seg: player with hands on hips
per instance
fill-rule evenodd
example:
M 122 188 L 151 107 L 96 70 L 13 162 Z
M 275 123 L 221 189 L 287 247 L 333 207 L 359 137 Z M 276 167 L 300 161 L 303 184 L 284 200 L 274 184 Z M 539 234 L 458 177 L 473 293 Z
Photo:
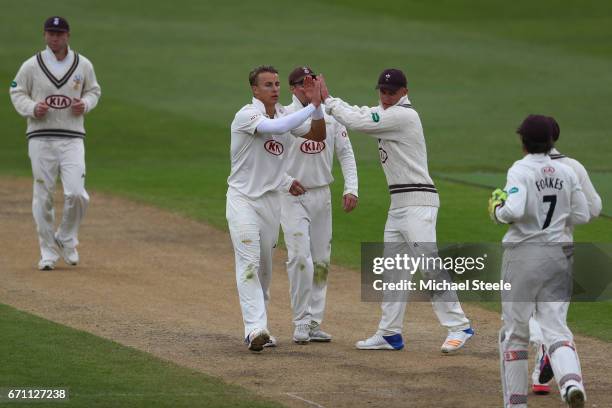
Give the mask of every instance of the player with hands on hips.
M 27 118 L 28 151 L 34 179 L 32 208 L 38 234 L 41 256 L 38 266 L 39 270 L 52 270 L 61 256 L 68 265 L 77 265 L 79 258 L 77 250 L 79 228 L 88 207 L 89 197 L 85 189 L 85 159 L 84 140 L 85 136 L 84 115 L 95 108 L 101 95 L 92 64 L 88 59 L 69 48 L 70 28 L 68 23 L 63 17 L 55 16 L 47 19 L 44 24 L 44 37 L 47 47 L 23 63 L 11 85 L 10 94 L 14 106 L 18 113 Z M 64 192 L 64 205 L 61 223 L 55 232 L 55 222 L 53 195 L 58 175 L 61 179 Z
M 356 207 L 358 200 L 356 163 L 346 128 L 330 116 L 325 114 L 326 140 L 317 142 L 302 138 L 292 139 L 287 154 L 287 173 L 299 181 L 306 191 L 304 195 L 294 196 L 284 193 L 281 197 L 281 222 L 288 254 L 287 269 L 289 279 L 294 328 L 293 340 L 299 344 L 305 344 L 311 341 L 318 342 L 329 342 L 333 337 L 321 329 L 326 301 L 328 274 L 330 263 L 332 232 L 332 214 L 331 197 L 329 185 L 333 182 L 332 169 L 335 152 L 340 163 L 345 182 L 342 201 L 344 211 L 349 212 Z M 299 66 L 290 73 L 288 80 L 292 96 L 292 104 L 286 107 L 288 112 L 298 111 L 311 103 L 311 96 L 306 93 L 305 84 L 308 77 L 316 77 L 310 66 Z
M 276 345 L 276 341 L 268 330 L 267 307 L 272 270 L 272 254 L 278 239 L 281 209 L 280 196 L 284 191 L 296 196 L 305 193 L 304 187 L 286 173 L 286 151 L 292 138 L 301 137 L 317 142 L 325 140 L 326 134 L 323 112 L 320 106 L 320 84 L 311 77 L 305 78 L 304 88 L 312 103 L 291 114 L 279 103 L 280 83 L 277 70 L 271 66 L 258 66 L 249 73 L 249 83 L 253 96 L 252 101 L 237 112 L 231 126 L 231 169 L 228 181 L 226 215 L 235 255 L 235 273 L 244 327 L 244 337 L 250 351 L 260 352 L 264 347 Z
M 407 83 L 404 73 L 397 69 L 386 69 L 380 74 L 377 84 L 380 105 L 373 107 L 363 107 L 351 106 L 339 98 L 331 97 L 322 75 L 318 77 L 321 82 L 321 96 L 325 105 L 325 111 L 350 130 L 357 130 L 377 139 L 381 164 L 387 180 L 391 201 L 384 233 L 385 248 L 397 247 L 397 243 L 411 244 L 411 255 L 417 257 L 421 255 L 420 249 L 426 248 L 429 256 L 437 256 L 436 235 L 436 222 L 439 204 L 438 192 L 428 172 L 427 155 L 424 134 L 419 116 L 408 98 Z M 441 324 L 449 330 L 441 349 L 444 354 L 459 350 L 474 333 L 454 291 L 443 291 L 432 295 L 432 305 Z M 406 300 L 388 299 L 395 297 L 385 292 L 381 306 L 382 315 L 377 332 L 372 337 L 356 343 L 357 349 L 375 349 L 400 350 L 405 346 L 401 335 L 406 307 Z M 422 270 L 424 277 L 428 279 L 450 279 L 448 271 L 436 269 Z

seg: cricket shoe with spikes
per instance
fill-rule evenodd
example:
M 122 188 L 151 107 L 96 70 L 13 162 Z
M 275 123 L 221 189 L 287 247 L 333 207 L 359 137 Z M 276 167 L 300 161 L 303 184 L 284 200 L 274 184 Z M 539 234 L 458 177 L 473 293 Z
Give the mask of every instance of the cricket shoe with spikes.
M 474 330 L 470 327 L 470 328 L 464 330 L 456 331 L 449 332 L 447 337 L 441 348 L 442 353 L 452 353 L 457 351 L 463 347 L 466 343 L 474 334 Z
M 359 341 L 356 344 L 356 348 L 363 350 L 400 350 L 404 348 L 403 340 L 401 334 L 397 334 L 386 336 L 376 334 L 371 337 L 365 340 Z

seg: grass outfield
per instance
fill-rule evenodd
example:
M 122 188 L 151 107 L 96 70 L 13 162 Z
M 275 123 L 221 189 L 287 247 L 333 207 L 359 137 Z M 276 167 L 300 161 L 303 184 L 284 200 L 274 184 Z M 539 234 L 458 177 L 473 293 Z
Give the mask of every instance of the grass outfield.
M 326 74 L 332 93 L 356 104 L 376 104 L 373 86 L 380 70 L 393 65 L 407 70 L 411 99 L 423 119 L 432 173 L 482 183 L 501 180 L 509 165 L 521 156 L 514 130 L 525 115 L 534 111 L 556 116 L 561 126 L 560 150 L 586 165 L 603 196 L 605 212 L 611 214 L 612 191 L 608 108 L 612 86 L 612 3 L 605 1 L 518 1 L 507 3 L 483 1 L 397 2 L 382 6 L 369 1 L 319 1 L 306 7 L 300 2 L 268 1 L 264 7 L 258 3 L 152 0 L 145 6 L 127 1 L 66 1 L 56 3 L 28 0 L 6 0 L 0 18 L 0 34 L 7 39 L 0 50 L 0 78 L 7 88 L 21 62 L 42 47 L 41 24 L 48 15 L 64 14 L 72 24 L 72 45 L 93 61 L 104 94 L 99 106 L 87 120 L 88 188 L 125 195 L 180 212 L 225 229 L 225 194 L 229 163 L 229 124 L 235 112 L 250 99 L 246 75 L 255 64 L 272 63 L 280 69 L 282 79 L 295 64 L 307 63 Z M 355 267 L 359 259 L 359 242 L 381 240 L 389 199 L 374 139 L 355 133 L 352 140 L 358 161 L 361 205 L 349 216 L 340 211 L 341 182 L 334 184 L 334 241 L 333 262 Z M 442 202 L 438 223 L 438 241 L 493 242 L 500 240 L 505 229 L 491 224 L 485 211 L 489 190 L 436 178 Z M 0 119 L 3 123 L 0 173 L 30 176 L 23 122 L 6 99 L 0 106 Z M 579 331 L 608 339 L 599 328 L 612 326 L 608 305 L 585 304 L 571 310 Z M 576 230 L 576 240 L 612 242 L 612 220 L 600 219 Z M 601 321 L 586 325 L 586 317 L 600 314 Z M 285 87 L 283 100 L 291 100 Z M 484 180 L 480 171 L 493 176 Z
M 229 385 L 217 379 L 153 357 L 146 353 L 73 329 L 45 320 L 0 304 L 0 325 L 3 334 L 0 344 L 0 353 L 3 357 L 0 366 L 0 389 L 13 388 L 69 388 L 69 403 L 60 403 L 61 406 L 74 407 L 214 407 L 238 407 L 281 408 L 280 404 L 265 400 L 239 387 Z M 0 404 L 4 407 L 16 406 L 55 407 L 58 402 L 8 403 L 0 396 Z

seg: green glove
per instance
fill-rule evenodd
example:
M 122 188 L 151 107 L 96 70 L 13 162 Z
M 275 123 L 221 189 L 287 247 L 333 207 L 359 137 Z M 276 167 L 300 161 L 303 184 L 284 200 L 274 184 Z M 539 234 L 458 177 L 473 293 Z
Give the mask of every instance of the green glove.
M 505 191 L 498 188 L 494 191 L 489 199 L 488 208 L 489 214 L 491 218 L 494 222 L 499 223 L 495 215 L 495 211 L 498 206 L 503 206 L 508 197 L 508 193 Z

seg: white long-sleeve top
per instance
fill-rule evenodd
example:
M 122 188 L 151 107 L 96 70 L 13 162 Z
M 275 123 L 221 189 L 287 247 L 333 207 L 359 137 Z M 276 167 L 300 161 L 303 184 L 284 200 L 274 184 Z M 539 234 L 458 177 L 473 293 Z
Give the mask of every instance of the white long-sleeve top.
M 506 185 L 504 189 L 508 194 L 508 198 L 503 205 L 496 208 L 495 213 L 496 218 L 501 222 L 511 224 L 503 239 L 503 243 L 534 242 L 543 243 L 568 242 L 565 230 L 567 226 L 586 223 L 590 220 L 588 205 L 575 172 L 569 166 L 551 159 L 547 154 L 527 154 L 524 158 L 515 162 L 508 172 Z
M 578 180 L 584 194 L 588 203 L 590 217 L 591 219 L 599 216 L 602 210 L 602 201 L 593 184 L 591 181 L 587 171 L 583 165 L 579 161 L 561 154 L 557 149 L 553 148 L 549 154 L 552 160 L 560 162 L 567 165 L 573 169 L 578 177 Z
M 334 181 L 332 174 L 334 151 L 338 158 L 344 178 L 344 195 L 351 194 L 358 196 L 358 180 L 356 163 L 351 143 L 346 128 L 329 115 L 325 115 L 326 133 L 326 140 L 318 142 L 299 137 L 293 140 L 290 144 L 288 155 L 286 159 L 288 161 L 287 172 L 290 176 L 298 180 L 306 189 L 327 186 Z M 303 108 L 302 102 L 293 94 L 292 104 L 286 107 L 287 112 L 296 112 Z M 310 119 L 306 121 L 310 123 Z
M 293 180 L 286 172 L 287 164 L 285 159 L 288 147 L 292 138 L 306 135 L 310 129 L 310 122 L 305 122 L 307 116 L 297 123 L 295 129 L 280 134 L 262 132 L 257 128 L 261 123 L 284 117 L 290 113 L 280 104 L 276 104 L 275 118 L 271 118 L 267 115 L 264 104 L 254 97 L 251 104 L 247 104 L 237 112 L 231 126 L 231 147 L 230 151 L 231 163 L 231 170 L 227 181 L 229 186 L 250 198 L 255 199 L 270 191 L 288 191 Z M 306 110 L 310 115 L 315 110 L 311 107 Z
M 331 115 L 339 122 L 351 130 L 357 130 L 378 139 L 380 159 L 387 181 L 391 197 L 391 209 L 409 206 L 428 206 L 439 207 L 439 199 L 437 191 L 428 172 L 426 145 L 420 118 L 418 114 L 412 107 L 407 97 L 402 97 L 395 106 L 384 109 L 381 105 L 374 107 L 365 107 L 350 106 L 339 98 L 328 97 L 325 101 L 326 112 Z
M 74 97 L 83 100 L 85 104 L 85 113 L 90 112 L 97 104 L 101 94 L 101 89 L 96 78 L 92 63 L 86 58 L 70 49 L 64 60 L 58 61 L 52 51 L 48 47 L 23 63 L 11 85 L 9 92 L 13 104 L 18 113 L 27 119 L 27 137 L 78 138 L 85 138 L 84 115 L 74 115 L 70 108 Z M 36 103 L 46 101 L 50 108 L 44 117 L 38 119 L 33 115 Z

